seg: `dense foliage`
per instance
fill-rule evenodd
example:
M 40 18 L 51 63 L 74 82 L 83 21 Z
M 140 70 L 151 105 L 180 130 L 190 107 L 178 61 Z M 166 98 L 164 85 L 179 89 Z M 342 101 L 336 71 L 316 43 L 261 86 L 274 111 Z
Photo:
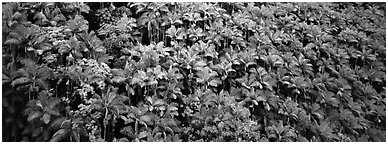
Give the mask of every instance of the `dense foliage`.
M 275 141 L 279 142 L 298 141 L 386 141 L 386 74 L 386 12 L 386 3 L 77 3 L 2 3 L 2 121 L 3 141 Z

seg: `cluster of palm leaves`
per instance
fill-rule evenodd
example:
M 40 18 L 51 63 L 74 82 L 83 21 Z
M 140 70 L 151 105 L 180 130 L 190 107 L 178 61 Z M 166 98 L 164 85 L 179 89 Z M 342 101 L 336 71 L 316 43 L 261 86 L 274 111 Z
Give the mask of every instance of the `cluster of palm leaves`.
M 386 105 L 385 90 L 385 3 L 213 3 L 209 2 L 193 3 L 130 3 L 117 6 L 113 3 L 102 3 L 98 10 L 91 10 L 89 6 L 94 3 L 3 3 L 3 137 L 3 141 L 209 141 L 276 141 L 280 142 L 299 141 L 385 141 L 385 109 Z M 91 14 L 99 16 L 99 29 L 90 29 L 92 22 L 87 18 Z

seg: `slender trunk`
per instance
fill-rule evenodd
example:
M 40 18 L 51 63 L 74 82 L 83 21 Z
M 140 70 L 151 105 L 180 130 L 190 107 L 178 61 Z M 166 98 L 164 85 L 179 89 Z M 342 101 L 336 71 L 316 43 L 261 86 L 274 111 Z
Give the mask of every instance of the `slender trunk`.
M 32 89 L 33 87 L 33 90 L 36 86 L 36 83 L 35 78 L 34 76 L 33 80 L 34 80 Z M 39 91 L 39 90 L 38 89 L 38 91 Z M 34 97 L 33 98 L 34 100 Z
M 31 98 L 31 88 L 29 91 L 29 100 L 33 100 Z
M 104 123 L 103 126 L 104 124 L 104 136 L 105 134 L 104 139 L 106 142 L 107 134 L 107 124 Z M 107 120 L 108 113 L 108 109 L 106 106 L 105 110 L 106 108 L 105 118 L 104 116 L 104 121 Z
M 151 22 L 148 22 L 148 26 L 147 30 L 149 42 L 151 43 L 152 41 L 151 28 Z
M 229 38 L 226 38 L 225 43 L 226 48 L 229 48 L 228 42 L 229 40 Z
M 161 39 L 160 33 L 161 35 L 161 28 L 159 22 L 158 23 L 159 28 L 156 30 L 158 31 L 157 36 L 157 42 L 158 44 L 161 40 L 160 37 Z
M 246 33 L 246 41 L 249 41 L 249 30 L 247 30 Z
M 165 25 L 163 28 L 163 40 L 165 45 L 167 45 L 166 31 L 167 29 Z
M 106 135 L 107 137 L 106 130 L 107 126 L 105 124 L 104 126 L 104 141 L 106 141 Z
M 205 30 L 205 20 L 202 21 L 203 26 L 202 27 L 204 32 Z
M 354 71 L 356 71 L 357 68 L 358 58 L 357 56 L 355 63 Z
M 138 135 L 138 120 L 136 120 L 135 123 L 135 135 Z
M 165 41 L 164 34 L 165 33 L 164 26 L 162 26 L 161 29 L 161 34 L 160 32 L 161 38 L 161 40 L 159 41 L 164 42 L 165 45 Z
M 147 84 L 145 87 L 145 95 L 148 96 L 149 94 L 149 92 L 147 88 Z

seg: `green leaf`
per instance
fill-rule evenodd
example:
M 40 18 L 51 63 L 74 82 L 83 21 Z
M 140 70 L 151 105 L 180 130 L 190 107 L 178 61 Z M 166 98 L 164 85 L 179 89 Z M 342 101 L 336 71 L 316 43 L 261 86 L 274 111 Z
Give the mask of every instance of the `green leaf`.
M 30 79 L 26 77 L 22 77 L 18 78 L 13 81 L 12 81 L 11 85 L 14 86 L 24 84 L 30 82 Z
M 173 103 L 169 105 L 167 110 L 170 111 L 176 111 L 179 109 L 177 108 L 178 104 L 177 103 Z
M 164 127 L 166 128 L 164 129 L 170 133 L 174 133 L 174 130 L 170 127 Z
M 90 7 L 86 4 L 82 4 L 80 7 L 80 12 L 83 12 L 88 14 L 90 10 Z
M 42 121 L 46 124 L 48 124 L 50 121 L 51 115 L 47 113 L 45 113 L 42 118 Z
M 42 113 L 38 111 L 34 111 L 30 113 L 27 119 L 28 122 L 30 122 L 35 119 L 40 117 L 41 115 L 42 117 Z
M 49 109 L 54 109 L 55 107 L 56 106 L 61 103 L 61 99 L 57 98 L 51 98 L 51 100 L 48 106 Z
M 53 135 L 51 140 L 49 141 L 52 142 L 58 142 L 62 140 L 64 137 L 65 139 L 66 133 L 67 135 L 67 130 L 65 129 L 61 129 L 59 130 Z
M 41 134 L 42 132 L 40 128 L 38 127 L 39 128 L 35 128 L 32 133 L 31 136 L 35 138 Z
M 25 50 L 30 51 L 34 51 L 36 50 L 32 47 L 29 47 Z
M 32 133 L 34 129 L 33 129 L 32 125 L 25 127 L 23 131 L 20 133 L 23 135 L 31 134 Z
M 141 139 L 147 137 L 148 133 L 147 131 L 142 131 L 144 132 L 139 133 L 137 137 L 139 139 Z
M 10 78 L 4 74 L 2 74 L 2 82 L 3 84 L 6 83 L 10 82 Z
M 54 110 L 50 109 L 46 107 L 44 109 L 45 112 L 51 115 L 59 116 L 60 114 L 60 113 Z
M 41 20 L 42 19 L 46 19 L 46 16 L 41 12 L 39 12 L 35 14 L 33 18 L 33 19 L 37 19 Z
M 369 142 L 369 136 L 364 134 L 359 138 L 358 138 L 357 142 Z
M 172 38 L 176 37 L 177 33 L 177 29 L 176 28 L 173 24 L 166 32 L 167 36 Z
M 13 38 L 6 40 L 4 44 L 11 45 L 18 45 L 22 43 L 18 40 Z
M 151 122 L 151 118 L 147 115 L 144 115 L 140 117 L 140 120 L 144 122 L 149 123 Z
M 134 117 L 130 116 L 128 117 L 130 118 L 126 119 L 125 124 L 127 124 L 135 122 Z M 132 114 L 133 114 L 133 113 L 132 112 Z
M 221 81 L 217 79 L 214 79 L 210 81 L 209 85 L 212 86 L 216 87 L 221 84 L 223 83 Z
M 63 54 L 65 53 L 69 53 L 71 49 L 68 45 L 69 44 L 64 44 L 60 45 L 60 49 L 59 47 L 58 53 Z
M 60 127 L 63 128 L 69 128 L 71 125 L 71 120 L 70 119 L 66 119 L 68 120 L 64 120 L 61 124 Z
M 331 99 L 330 97 L 327 101 L 328 103 L 336 107 L 339 107 L 340 103 L 340 102 L 337 98 L 333 97 Z
M 153 106 L 163 106 L 165 103 L 166 102 L 162 99 L 158 99 L 154 102 Z
M 125 135 L 126 136 L 127 136 L 132 139 L 135 138 L 134 130 L 133 130 L 132 126 L 127 126 L 123 128 L 120 130 L 120 133 Z
M 178 19 L 173 22 L 174 25 L 178 24 L 182 25 L 184 23 L 180 20 Z
M 99 81 L 103 81 L 104 79 L 104 77 L 100 75 L 93 75 L 88 77 L 88 82 L 91 83 L 98 83 Z
M 120 142 L 128 142 L 130 141 L 126 138 L 121 138 L 117 141 Z
M 206 65 L 205 61 L 201 60 L 197 62 L 196 62 L 194 66 L 194 68 L 203 68 L 205 65 L 206 67 Z
M 70 134 L 73 139 L 77 142 L 80 142 L 80 134 L 74 131 L 71 131 L 71 134 Z
M 39 87 L 45 90 L 49 89 L 48 88 L 45 82 L 41 79 L 36 79 L 35 82 Z
M 61 117 L 56 119 L 51 123 L 51 127 L 58 128 L 62 125 L 61 124 L 67 119 L 65 117 Z
M 20 20 L 24 17 L 20 12 L 16 12 L 12 15 L 11 19 L 14 20 Z

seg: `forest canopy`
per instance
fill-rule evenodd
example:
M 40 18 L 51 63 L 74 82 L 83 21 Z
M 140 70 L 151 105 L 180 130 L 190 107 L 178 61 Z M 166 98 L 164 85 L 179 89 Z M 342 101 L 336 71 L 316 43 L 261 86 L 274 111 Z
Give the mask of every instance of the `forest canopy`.
M 80 141 L 125 142 L 131 141 L 218 142 L 386 142 L 386 3 L 285 3 L 263 2 L 251 3 L 229 2 L 197 2 L 193 3 L 163 2 L 132 3 L 114 2 L 2 2 L 2 142 L 25 141 L 59 141 L 76 142 Z

